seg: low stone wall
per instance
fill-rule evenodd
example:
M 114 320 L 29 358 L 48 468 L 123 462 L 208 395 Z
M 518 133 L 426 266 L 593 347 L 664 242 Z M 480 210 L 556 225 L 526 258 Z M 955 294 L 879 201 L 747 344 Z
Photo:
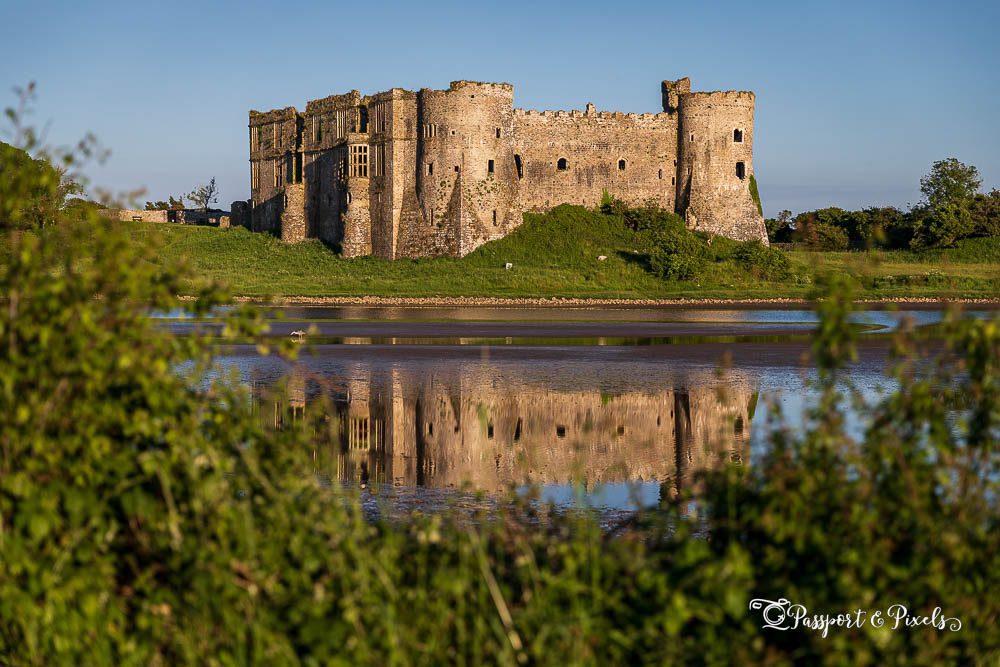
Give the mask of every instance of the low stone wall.
M 164 210 L 152 210 L 106 209 L 101 212 L 103 216 L 113 220 L 127 221 L 168 223 L 168 211 Z
M 228 227 L 231 219 L 229 212 L 220 210 L 212 209 L 205 211 L 195 209 L 173 210 L 143 210 L 121 209 L 106 209 L 101 212 L 106 217 L 113 220 L 143 222 L 154 222 L 159 223 L 174 222 L 184 224 L 216 225 L 222 227 Z

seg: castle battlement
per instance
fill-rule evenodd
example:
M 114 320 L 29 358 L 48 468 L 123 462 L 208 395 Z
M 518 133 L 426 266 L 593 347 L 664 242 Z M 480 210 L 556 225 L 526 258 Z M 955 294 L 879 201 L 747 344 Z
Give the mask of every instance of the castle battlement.
M 662 112 L 599 111 L 591 103 L 583 110 L 530 110 L 513 108 L 512 84 L 457 80 L 445 90 L 424 88 L 417 92 L 396 88 L 366 96 L 356 90 L 306 102 L 304 113 L 292 108 L 249 112 L 251 199 L 233 211 L 247 211 L 233 220 L 254 230 L 271 232 L 290 242 L 314 236 L 341 247 L 344 256 L 374 255 L 387 258 L 445 255 L 462 256 L 486 242 L 503 237 L 521 224 L 525 211 L 543 211 L 565 202 L 596 207 L 605 191 L 631 205 L 653 202 L 684 215 L 690 227 L 742 240 L 767 240 L 763 220 L 751 196 L 754 95 L 751 91 L 692 92 L 689 78 L 661 83 Z

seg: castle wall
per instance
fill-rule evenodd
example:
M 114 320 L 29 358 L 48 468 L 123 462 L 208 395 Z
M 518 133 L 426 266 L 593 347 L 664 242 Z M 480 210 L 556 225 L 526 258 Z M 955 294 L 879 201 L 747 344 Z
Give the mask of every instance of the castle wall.
M 290 243 L 300 242 L 306 238 L 306 222 L 304 210 L 305 193 L 304 184 L 287 184 L 284 190 L 284 199 L 280 222 L 280 240 Z
M 346 137 L 357 130 L 359 106 L 362 98 L 357 90 L 341 95 L 334 95 L 307 102 L 302 124 L 302 144 L 304 155 L 304 180 L 306 191 L 304 206 L 307 225 L 307 236 L 317 238 L 335 246 L 340 246 L 344 238 L 344 228 L 342 216 L 347 206 L 347 160 Z
M 661 83 L 663 114 L 599 112 L 590 104 L 585 111 L 529 111 L 513 109 L 513 86 L 505 84 L 456 81 L 446 90 L 423 89 L 417 94 L 397 88 L 365 98 L 357 91 L 309 102 L 303 115 L 291 107 L 267 112 L 250 111 L 251 210 L 248 223 L 254 231 L 269 231 L 292 243 L 313 236 L 339 247 L 345 258 L 372 254 L 382 258 L 466 255 L 484 243 L 505 236 L 522 223 L 524 211 L 544 211 L 564 202 L 596 207 L 605 192 L 633 206 L 651 203 L 684 215 L 690 228 L 741 240 L 767 240 L 763 220 L 751 196 L 754 95 L 749 92 L 691 93 L 689 78 Z
M 371 176 L 369 202 L 372 230 L 372 253 L 379 258 L 394 259 L 397 255 L 398 235 L 407 191 L 415 191 L 415 158 L 417 114 L 416 107 L 416 95 L 409 91 L 394 89 L 367 99 L 368 117 L 370 168 Z
M 251 111 L 249 116 L 252 211 L 250 215 L 252 231 L 281 234 L 281 221 L 285 206 L 284 187 L 289 182 L 291 157 L 297 148 L 299 129 L 299 116 L 294 106 L 266 112 Z
M 763 218 L 752 199 L 749 186 L 753 169 L 752 160 L 754 97 L 753 92 L 713 92 L 682 95 L 679 104 L 680 156 L 678 189 L 679 211 L 684 212 L 689 228 L 716 234 L 743 241 L 760 240 L 766 244 L 767 238 Z M 738 164 L 742 164 L 742 176 L 737 172 Z M 735 132 L 741 133 L 740 141 L 736 141 Z
M 661 207 L 673 210 L 677 151 L 677 119 L 673 114 L 628 114 L 613 112 L 596 112 L 591 105 L 587 111 L 558 112 L 515 111 L 516 153 L 522 161 L 521 202 L 526 210 L 542 211 L 566 202 L 592 206 L 599 205 L 604 191 L 632 205 L 640 205 L 651 200 Z M 560 159 L 566 160 L 566 169 L 560 169 Z
M 352 133 L 346 137 L 348 152 L 345 208 L 342 214 L 343 228 L 342 253 L 346 258 L 372 255 L 372 239 L 370 209 L 370 155 L 368 151 L 368 134 Z M 360 149 L 364 150 L 364 158 L 358 157 Z

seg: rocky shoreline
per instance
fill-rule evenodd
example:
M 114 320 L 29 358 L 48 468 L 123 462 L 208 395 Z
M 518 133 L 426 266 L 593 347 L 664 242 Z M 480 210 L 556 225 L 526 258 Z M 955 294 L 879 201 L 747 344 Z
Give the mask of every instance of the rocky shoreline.
M 233 299 L 238 302 L 280 306 L 364 306 L 431 307 L 670 307 L 736 306 L 741 307 L 809 306 L 812 302 L 806 299 L 790 298 L 759 298 L 739 299 L 717 298 L 633 299 L 534 297 L 511 298 L 507 297 L 398 297 L 376 296 L 285 296 L 269 298 L 238 296 Z M 947 299 L 931 297 L 910 297 L 887 299 L 858 299 L 856 303 L 880 306 L 896 305 L 937 307 L 950 303 L 995 306 L 1000 305 L 1000 298 Z

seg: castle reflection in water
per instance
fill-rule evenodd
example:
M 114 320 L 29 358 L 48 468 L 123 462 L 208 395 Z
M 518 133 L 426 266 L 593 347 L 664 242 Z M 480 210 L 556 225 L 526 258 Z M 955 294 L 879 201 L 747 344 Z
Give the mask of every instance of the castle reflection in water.
M 687 376 L 682 387 L 609 394 L 601 391 L 560 388 L 542 383 L 504 380 L 502 385 L 470 366 L 441 373 L 386 367 L 357 365 L 343 378 L 332 378 L 297 367 L 284 378 L 287 386 L 280 400 L 264 390 L 254 391 L 262 419 L 280 428 L 290 420 L 317 417 L 328 426 L 314 455 L 331 477 L 346 482 L 444 488 L 465 486 L 491 492 L 526 483 L 546 485 L 581 482 L 588 487 L 606 483 L 659 480 L 671 494 L 690 485 L 697 471 L 747 459 L 750 425 L 757 397 L 751 382 L 745 378 L 723 378 L 713 371 Z

